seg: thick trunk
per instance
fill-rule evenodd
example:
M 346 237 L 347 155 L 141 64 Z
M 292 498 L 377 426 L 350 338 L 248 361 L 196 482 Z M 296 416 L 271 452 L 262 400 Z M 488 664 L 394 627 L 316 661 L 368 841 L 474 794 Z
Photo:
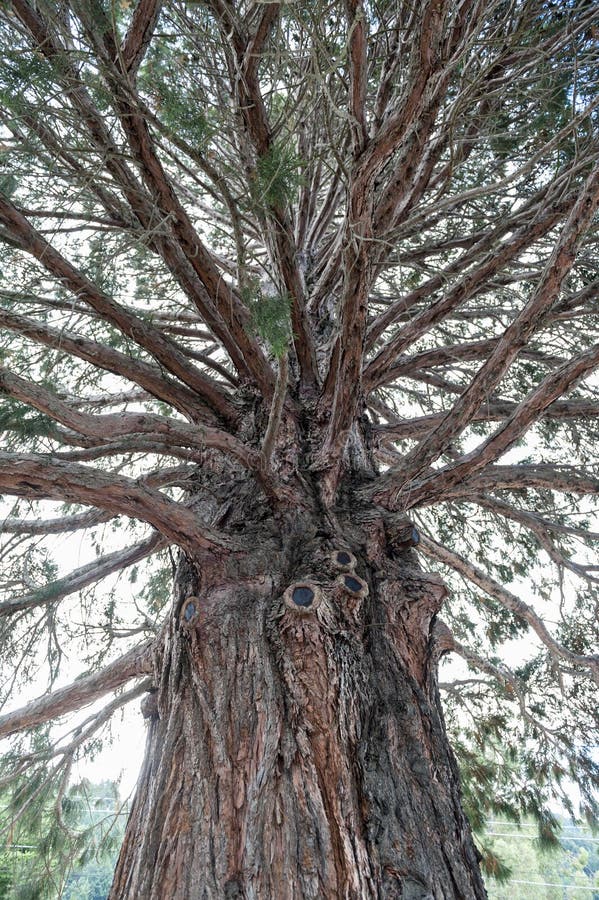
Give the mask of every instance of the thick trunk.
M 445 592 L 441 582 L 419 570 L 411 550 L 393 540 L 379 519 L 359 526 L 349 521 L 341 528 L 298 527 L 276 547 L 267 541 L 246 556 L 181 564 L 176 604 L 158 668 L 157 690 L 145 707 L 149 722 L 147 755 L 112 890 L 111 900 L 199 900 L 203 898 L 248 898 L 282 900 L 317 898 L 478 898 L 486 897 L 469 828 L 461 809 L 458 773 L 445 733 L 436 683 L 437 656 L 431 629 Z

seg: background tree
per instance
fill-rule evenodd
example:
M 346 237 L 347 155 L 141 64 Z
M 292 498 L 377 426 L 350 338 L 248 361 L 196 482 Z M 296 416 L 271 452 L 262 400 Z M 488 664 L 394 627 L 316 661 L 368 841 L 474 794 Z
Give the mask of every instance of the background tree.
M 57 897 L 65 897 L 69 900 L 105 900 L 110 888 L 115 859 L 124 831 L 124 813 L 116 785 L 109 781 L 93 784 L 86 779 L 62 789 L 48 780 L 37 803 L 30 805 L 24 814 L 18 815 L 30 790 L 29 778 L 25 775 L 13 791 L 0 797 L 0 820 L 2 831 L 8 838 L 0 854 L 0 899 L 5 900 L 53 900 Z
M 597 15 L 592 2 L 517 0 L 293 2 L 146 0 L 10 0 L 1 4 L 2 286 L 0 293 L 4 449 L 0 455 L 0 488 L 13 504 L 3 521 L 2 692 L 11 707 L 0 721 L 0 735 L 18 734 L 8 761 L 34 785 L 22 805 L 30 810 L 44 784 L 67 779 L 69 767 L 124 705 L 146 695 L 147 753 L 111 893 L 116 898 L 262 897 L 484 897 L 484 889 L 464 808 L 476 829 L 487 811 L 536 815 L 544 841 L 556 839 L 546 801 L 574 777 L 580 785 L 582 812 L 592 819 L 598 772 L 591 755 L 599 662 L 592 645 L 598 605 L 592 499 L 597 495 L 597 231 L 599 188 Z M 52 559 L 57 534 L 89 533 L 98 558 L 65 574 Z M 36 741 L 36 728 L 107 696 L 51 747 Z M 436 668 L 447 653 L 465 662 L 442 677 L 449 735 L 463 767 L 464 796 L 441 713 Z M 15 692 L 43 676 L 50 692 L 15 710 Z M 127 568 L 141 575 L 105 597 L 92 586 Z M 65 685 L 74 658 L 84 660 L 81 677 Z

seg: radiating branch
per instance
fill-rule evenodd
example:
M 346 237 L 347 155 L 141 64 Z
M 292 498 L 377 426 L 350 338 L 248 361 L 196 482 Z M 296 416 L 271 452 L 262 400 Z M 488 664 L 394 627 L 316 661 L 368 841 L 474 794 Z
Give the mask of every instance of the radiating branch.
M 188 509 L 154 489 L 143 486 L 133 479 L 110 474 L 72 463 L 58 462 L 40 455 L 0 453 L 0 492 L 32 499 L 45 498 L 92 505 L 116 515 L 124 515 L 150 523 L 168 539 L 194 555 L 199 548 L 232 551 L 241 547 L 237 541 L 205 525 Z
M 159 534 L 154 534 L 149 538 L 132 546 L 105 555 L 73 571 L 53 582 L 43 585 L 27 594 L 15 597 L 0 603 L 0 616 L 10 615 L 24 610 L 56 603 L 63 598 L 103 579 L 112 574 L 123 570 L 165 547 L 168 542 Z
M 152 672 L 154 641 L 148 641 L 134 648 L 95 673 L 85 676 L 65 687 L 45 695 L 21 708 L 0 716 L 0 737 L 4 737 L 35 726 L 82 708 L 133 679 Z
M 509 591 L 476 566 L 455 552 L 422 534 L 419 549 L 428 557 L 442 563 L 460 574 L 520 619 L 528 624 L 551 654 L 558 661 L 563 660 L 588 671 L 599 685 L 599 655 L 584 655 L 575 653 L 553 638 L 540 616 L 527 604 Z

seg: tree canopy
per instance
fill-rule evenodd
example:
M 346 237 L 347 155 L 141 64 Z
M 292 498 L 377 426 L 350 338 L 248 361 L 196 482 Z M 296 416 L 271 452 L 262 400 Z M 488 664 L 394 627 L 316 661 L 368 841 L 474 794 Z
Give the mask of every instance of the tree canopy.
M 0 735 L 16 735 L 3 763 L 4 779 L 39 772 L 23 810 L 62 780 L 79 754 L 96 750 L 115 713 L 147 692 L 153 649 L 162 632 L 177 555 L 201 548 L 229 554 L 248 552 L 252 542 L 223 497 L 209 498 L 205 471 L 227 471 L 232 483 L 257 485 L 266 510 L 293 509 L 303 484 L 319 479 L 319 502 L 328 510 L 354 501 L 386 511 L 427 568 L 442 575 L 451 590 L 435 627 L 441 649 L 456 663 L 440 668 L 448 728 L 462 771 L 467 811 L 475 828 L 489 811 L 538 817 L 544 840 L 554 840 L 551 797 L 592 821 L 596 815 L 597 608 L 598 344 L 599 41 L 596 5 L 585 0 L 258 2 L 251 0 L 4 0 L 0 6 L 0 340 L 2 543 L 0 646 L 2 667 Z M 50 721 L 108 697 L 62 737 Z M 365 453 L 369 471 L 350 487 L 345 478 L 353 457 Z M 303 425 L 302 446 L 288 430 L 288 411 Z M 41 698 L 19 707 L 15 698 L 33 686 Z M 67 569 L 77 545 L 90 561 Z M 580 810 L 571 804 L 571 781 L 580 791 Z

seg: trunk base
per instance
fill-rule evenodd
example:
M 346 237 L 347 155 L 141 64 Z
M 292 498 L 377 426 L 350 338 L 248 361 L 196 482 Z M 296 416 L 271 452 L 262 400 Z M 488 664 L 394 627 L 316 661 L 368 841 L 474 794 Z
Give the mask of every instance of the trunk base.
M 148 751 L 111 893 L 111 900 L 219 900 L 224 897 L 251 900 L 310 900 L 318 898 L 431 900 L 486 897 L 469 826 L 461 809 L 458 773 L 444 730 L 436 682 L 437 659 L 432 634 L 434 618 L 447 591 L 439 580 L 420 571 L 407 546 L 390 546 L 386 528 L 369 523 L 367 535 L 348 528 L 347 539 L 331 538 L 313 528 L 311 539 L 287 542 L 283 553 L 266 545 L 246 559 L 180 565 L 177 600 L 161 660 L 154 707 L 149 709 Z

